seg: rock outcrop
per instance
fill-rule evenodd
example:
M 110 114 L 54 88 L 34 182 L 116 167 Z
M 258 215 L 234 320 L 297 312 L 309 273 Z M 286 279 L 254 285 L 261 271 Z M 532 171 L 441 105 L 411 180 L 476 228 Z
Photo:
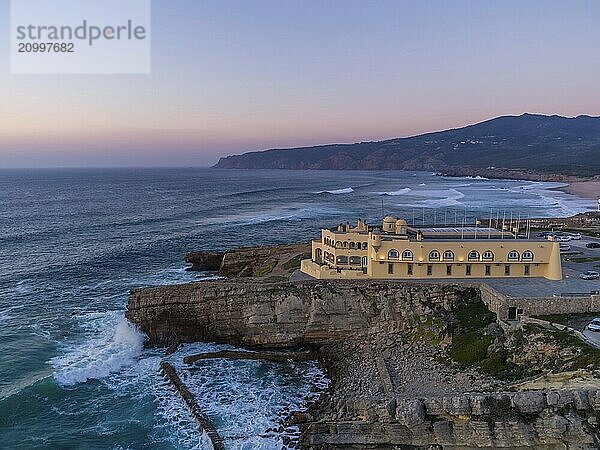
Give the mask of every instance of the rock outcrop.
M 590 449 L 599 447 L 600 387 L 581 390 L 506 392 L 506 385 L 481 373 L 449 362 L 445 348 L 454 348 L 453 333 L 462 323 L 456 311 L 464 311 L 467 298 L 472 298 L 479 286 L 428 283 L 371 281 L 315 281 L 268 283 L 247 279 L 136 289 L 130 293 L 127 318 L 141 328 L 156 346 L 185 341 L 208 341 L 228 343 L 239 346 L 289 349 L 297 347 L 309 347 L 325 366 L 331 379 L 331 387 L 305 412 L 293 414 L 289 420 L 301 429 L 301 448 L 320 449 L 409 448 L 491 448 Z
M 225 281 L 194 283 L 132 290 L 129 299 L 127 318 L 141 328 L 155 344 L 168 345 L 174 342 L 213 341 L 245 346 L 291 347 L 301 345 L 320 345 L 342 340 L 350 336 L 363 335 L 377 329 L 404 330 L 414 317 L 427 317 L 436 312 L 442 314 L 451 310 L 465 286 L 430 284 L 379 282 L 291 282 L 267 284 L 258 282 L 238 282 Z
M 283 244 L 282 245 L 251 247 L 236 249 L 224 252 L 190 252 L 185 255 L 185 262 L 193 265 L 187 270 L 196 271 L 217 271 L 222 275 L 229 278 L 262 277 L 270 276 L 287 277 L 296 269 L 300 267 L 300 261 L 304 258 L 311 258 L 311 244 Z
M 190 252 L 185 255 L 185 263 L 190 263 L 193 265 L 187 270 L 194 271 L 219 271 L 221 267 L 223 260 L 225 254 L 216 252 Z
M 462 449 L 483 448 L 594 449 L 599 447 L 598 418 L 600 411 L 600 390 L 575 390 L 571 391 L 527 392 L 511 392 L 487 394 L 471 394 L 448 397 L 405 399 L 389 398 L 375 403 L 370 399 L 357 399 L 346 403 L 343 414 L 334 420 L 311 421 L 303 424 L 302 444 L 306 448 L 359 448 L 403 446 L 422 448 L 458 448 Z

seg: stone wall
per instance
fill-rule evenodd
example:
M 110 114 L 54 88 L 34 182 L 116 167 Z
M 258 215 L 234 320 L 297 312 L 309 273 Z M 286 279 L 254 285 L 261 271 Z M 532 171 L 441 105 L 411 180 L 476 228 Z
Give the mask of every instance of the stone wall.
M 511 448 L 562 449 L 566 448 L 589 449 L 598 448 L 600 442 L 597 427 L 600 410 L 600 390 L 564 390 L 543 392 L 515 392 L 465 395 L 450 397 L 411 399 L 389 399 L 380 403 L 367 399 L 346 402 L 343 416 L 333 420 L 311 422 L 310 418 L 301 424 L 303 448 L 364 448 L 370 445 L 389 446 L 397 445 L 423 447 L 438 445 L 448 448 Z
M 509 320 L 509 308 L 515 308 L 520 311 L 519 315 L 531 316 L 542 315 L 576 313 L 583 313 L 600 311 L 600 295 L 592 295 L 581 297 L 539 297 L 517 298 L 508 297 L 486 284 L 481 284 L 480 289 L 482 299 L 486 304 L 490 310 L 496 313 L 499 319 L 504 320 Z
M 435 312 L 449 312 L 457 301 L 460 293 L 465 290 L 465 286 L 424 283 L 310 281 L 277 283 L 214 281 L 171 286 L 136 289 L 130 292 L 127 319 L 139 326 L 155 344 L 168 344 L 178 341 L 206 341 L 227 342 L 235 345 L 284 347 L 329 343 L 376 329 L 402 330 L 407 326 L 408 318 L 431 316 Z

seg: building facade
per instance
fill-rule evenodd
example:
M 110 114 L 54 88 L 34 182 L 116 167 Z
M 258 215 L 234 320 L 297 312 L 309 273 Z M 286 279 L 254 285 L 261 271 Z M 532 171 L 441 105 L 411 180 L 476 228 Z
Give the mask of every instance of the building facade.
M 406 221 L 388 216 L 384 219 L 381 227 L 370 226 L 359 219 L 356 226 L 340 224 L 337 228 L 322 230 L 321 239 L 312 241 L 312 258 L 302 261 L 301 271 L 317 279 L 418 279 L 441 278 L 480 278 L 541 277 L 553 280 L 562 280 L 562 273 L 559 243 L 551 240 L 523 238 L 518 229 L 500 230 L 493 228 L 467 227 L 421 227 L 409 226 Z

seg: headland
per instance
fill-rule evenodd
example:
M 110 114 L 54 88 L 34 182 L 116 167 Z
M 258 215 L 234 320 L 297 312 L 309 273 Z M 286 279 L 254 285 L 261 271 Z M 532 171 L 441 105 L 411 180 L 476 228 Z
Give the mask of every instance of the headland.
M 290 358 L 306 350 L 321 362 L 331 381 L 330 388 L 304 410 L 281 418 L 282 424 L 299 426 L 300 440 L 289 444 L 302 448 L 505 448 L 578 449 L 597 448 L 600 441 L 600 351 L 588 342 L 586 336 L 570 325 L 569 317 L 587 318 L 600 310 L 600 295 L 588 292 L 562 296 L 563 281 L 527 280 L 536 283 L 515 288 L 516 282 L 494 284 L 493 280 L 322 280 L 298 279 L 299 262 L 312 254 L 308 244 L 239 249 L 229 252 L 190 253 L 186 258 L 198 270 L 217 270 L 226 278 L 221 280 L 132 290 L 126 316 L 150 337 L 150 344 L 167 347 L 181 342 L 210 341 L 261 351 L 290 353 Z

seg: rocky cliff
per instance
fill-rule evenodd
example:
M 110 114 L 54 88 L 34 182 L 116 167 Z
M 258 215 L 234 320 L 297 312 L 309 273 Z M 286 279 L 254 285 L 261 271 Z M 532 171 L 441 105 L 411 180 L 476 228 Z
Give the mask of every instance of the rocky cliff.
M 464 286 L 378 282 L 365 283 L 355 282 L 292 282 L 268 284 L 257 282 L 237 282 L 226 281 L 194 283 L 132 290 L 129 299 L 127 318 L 141 328 L 155 344 L 169 344 L 175 341 L 210 341 L 231 343 L 236 345 L 284 347 L 298 345 L 318 345 L 342 340 L 349 336 L 360 335 L 379 329 L 405 329 L 415 317 L 427 317 L 436 312 L 443 315 L 451 310 Z
M 327 369 L 332 385 L 307 412 L 293 415 L 288 421 L 300 427 L 302 448 L 511 448 L 578 449 L 597 448 L 600 411 L 600 385 L 595 381 L 587 389 L 538 392 L 505 392 L 509 385 L 485 373 L 524 373 L 523 368 L 515 370 L 516 361 L 506 359 L 503 332 L 493 321 L 495 317 L 477 297 L 478 286 L 427 283 L 323 281 L 267 283 L 250 280 L 208 282 L 132 290 L 126 316 L 147 334 L 154 345 L 165 345 L 183 341 L 209 341 L 229 343 L 237 346 L 291 348 L 300 346 L 312 348 Z M 449 356 L 464 363 L 452 362 Z M 564 354 L 558 347 L 555 354 Z

